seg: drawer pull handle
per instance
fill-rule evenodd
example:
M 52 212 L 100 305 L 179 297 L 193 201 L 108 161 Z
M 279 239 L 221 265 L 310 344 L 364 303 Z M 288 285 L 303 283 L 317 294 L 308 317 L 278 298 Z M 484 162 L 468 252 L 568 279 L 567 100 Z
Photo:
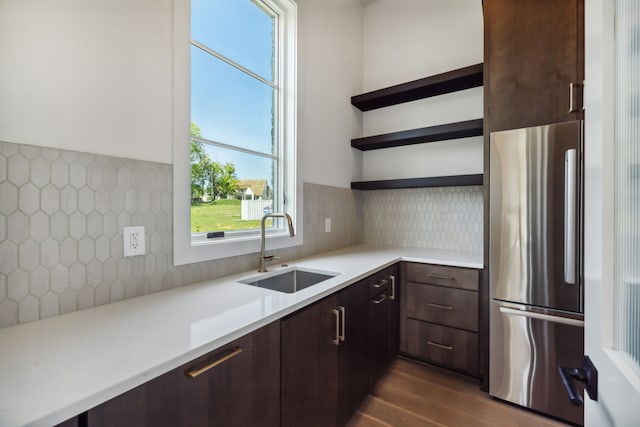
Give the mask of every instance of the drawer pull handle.
M 456 279 L 452 276 L 448 275 L 427 274 L 427 278 L 428 277 L 437 279 L 448 280 L 452 281 Z
M 380 298 L 376 300 L 373 300 L 372 303 L 377 304 L 379 304 L 383 302 L 386 298 L 386 294 L 382 294 Z
M 437 343 L 431 341 L 427 341 L 427 342 L 429 345 L 444 349 L 449 351 L 453 350 L 453 347 Z
M 238 347 L 232 350 L 226 355 L 203 367 L 199 369 L 188 371 L 187 374 L 189 377 L 194 378 L 211 369 L 223 363 L 236 356 L 242 352 L 242 348 Z
M 385 279 L 382 280 L 377 283 L 373 284 L 372 283 L 372 287 L 377 289 L 387 284 L 387 280 Z
M 438 304 L 436 303 L 428 303 L 429 306 L 442 309 L 451 310 L 454 308 L 451 306 Z
M 394 275 L 390 275 L 389 278 L 391 281 L 391 291 L 390 300 L 395 300 L 396 286 L 396 279 Z

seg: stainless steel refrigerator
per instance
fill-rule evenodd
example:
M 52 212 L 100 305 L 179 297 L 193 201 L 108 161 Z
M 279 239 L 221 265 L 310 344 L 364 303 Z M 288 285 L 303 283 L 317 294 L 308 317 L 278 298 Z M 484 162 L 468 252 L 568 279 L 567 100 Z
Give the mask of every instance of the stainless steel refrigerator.
M 491 133 L 490 141 L 490 381 L 490 395 L 578 424 L 583 424 L 583 408 L 572 404 L 568 398 L 558 371 L 559 366 L 570 367 L 581 366 L 583 350 L 582 241 L 582 143 L 583 127 L 580 121 Z

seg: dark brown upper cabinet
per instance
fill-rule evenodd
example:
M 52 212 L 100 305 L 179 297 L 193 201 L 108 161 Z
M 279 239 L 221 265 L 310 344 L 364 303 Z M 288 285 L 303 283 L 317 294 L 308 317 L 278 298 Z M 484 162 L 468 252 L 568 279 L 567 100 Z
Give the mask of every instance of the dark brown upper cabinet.
M 489 132 L 533 126 L 582 119 L 582 85 L 584 78 L 584 0 L 483 0 L 485 44 L 485 101 L 489 103 L 487 107 Z

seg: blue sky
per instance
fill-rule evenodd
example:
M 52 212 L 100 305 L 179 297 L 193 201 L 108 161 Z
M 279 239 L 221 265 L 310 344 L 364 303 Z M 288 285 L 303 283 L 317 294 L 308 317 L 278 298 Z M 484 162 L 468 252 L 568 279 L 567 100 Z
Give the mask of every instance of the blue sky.
M 200 127 L 203 137 L 210 140 L 227 143 L 262 152 L 271 153 L 271 122 L 273 89 L 267 85 L 193 46 L 191 50 L 191 119 Z M 192 38 L 268 80 L 272 80 L 272 41 L 273 19 L 249 0 L 192 0 Z M 230 162 L 235 164 L 240 179 L 250 179 L 265 178 L 271 180 L 271 161 L 242 153 L 208 146 L 208 152 L 211 158 L 222 163 Z

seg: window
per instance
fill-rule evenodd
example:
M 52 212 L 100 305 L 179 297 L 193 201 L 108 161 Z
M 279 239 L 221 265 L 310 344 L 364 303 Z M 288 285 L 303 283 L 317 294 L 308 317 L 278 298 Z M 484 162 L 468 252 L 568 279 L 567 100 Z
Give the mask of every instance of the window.
M 267 220 L 269 249 L 301 244 L 301 199 L 297 186 L 297 154 L 295 138 L 295 4 L 290 0 L 191 0 L 182 0 L 176 4 L 175 16 L 174 74 L 174 263 L 182 264 L 255 252 L 259 250 L 260 219 L 264 213 L 287 212 L 294 219 L 296 238 L 290 239 L 281 220 Z M 224 237 L 207 237 L 209 232 L 224 232 Z

